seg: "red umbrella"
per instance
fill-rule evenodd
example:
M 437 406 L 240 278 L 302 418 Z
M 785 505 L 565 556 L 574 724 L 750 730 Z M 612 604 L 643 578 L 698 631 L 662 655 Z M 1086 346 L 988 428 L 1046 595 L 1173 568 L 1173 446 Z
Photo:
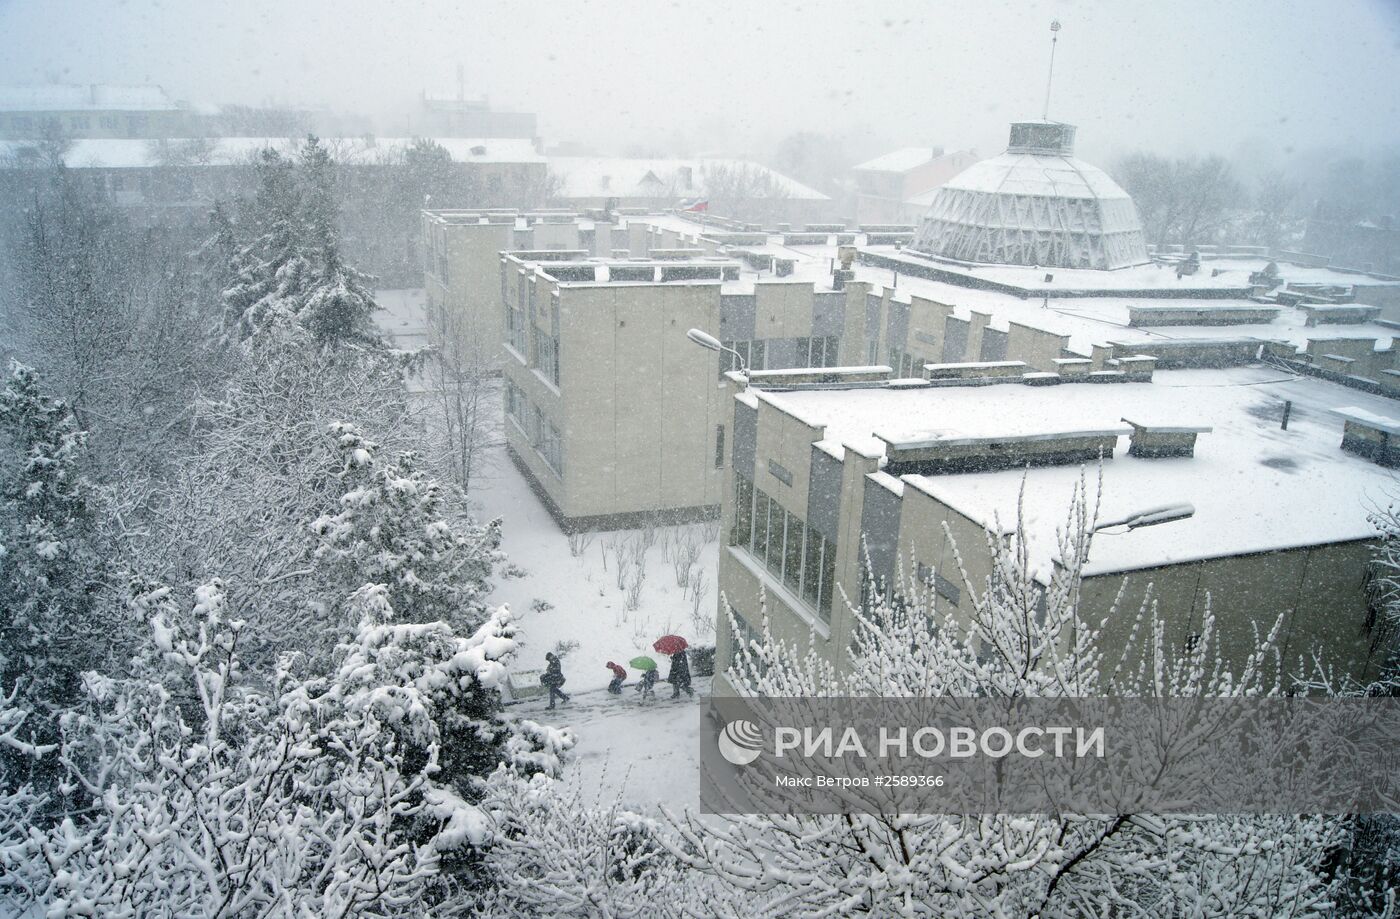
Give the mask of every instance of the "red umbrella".
M 688 647 L 688 643 L 684 638 L 677 635 L 666 635 L 657 640 L 653 645 L 654 650 L 660 654 L 671 655 L 683 651 Z

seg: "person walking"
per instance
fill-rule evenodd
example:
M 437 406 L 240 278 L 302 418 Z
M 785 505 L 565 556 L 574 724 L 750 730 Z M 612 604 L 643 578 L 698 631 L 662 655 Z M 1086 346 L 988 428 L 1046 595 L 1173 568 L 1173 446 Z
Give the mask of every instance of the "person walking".
M 556 697 L 564 703 L 569 703 L 570 696 L 562 692 L 561 687 L 565 682 L 565 678 L 562 672 L 562 664 L 560 659 L 554 652 L 546 653 L 547 667 L 539 680 L 549 690 L 549 702 L 548 709 L 553 710 L 556 706 Z
M 693 698 L 694 694 L 691 684 L 691 679 L 686 650 L 680 650 L 670 656 L 671 668 L 667 680 L 673 687 L 672 700 L 678 700 L 682 690 L 689 696 Z
M 649 699 L 654 699 L 654 688 L 658 675 L 658 671 L 653 667 L 644 671 L 641 679 L 637 685 L 636 690 L 641 693 L 641 701 L 645 702 Z
M 610 694 L 620 695 L 622 690 L 622 686 L 627 674 L 624 668 L 612 661 L 608 661 L 606 665 L 609 670 L 613 673 L 613 678 L 608 685 L 607 690 Z

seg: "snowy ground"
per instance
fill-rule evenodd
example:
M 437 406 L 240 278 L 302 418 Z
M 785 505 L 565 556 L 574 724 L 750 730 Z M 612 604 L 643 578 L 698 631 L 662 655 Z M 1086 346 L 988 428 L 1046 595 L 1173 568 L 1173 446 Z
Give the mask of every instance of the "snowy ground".
M 718 532 L 714 524 L 655 528 L 653 545 L 643 554 L 644 579 L 635 609 L 628 609 L 627 594 L 617 583 L 617 552 L 629 553 L 648 536 L 641 529 L 591 534 L 577 556 L 571 554 L 570 540 L 561 532 L 501 446 L 489 451 L 486 468 L 470 495 L 479 519 L 504 518 L 503 548 L 510 562 L 498 579 L 491 603 L 508 603 L 522 618 L 525 650 L 517 668 L 524 674 L 544 667 L 544 654 L 560 644 L 578 643 L 563 654 L 567 688 L 602 689 L 612 677 L 604 665 L 611 659 L 628 670 L 631 683 L 636 671 L 626 663 L 636 655 L 651 655 L 666 672 L 668 661 L 652 650 L 652 643 L 664 634 L 680 634 L 696 645 L 713 643 Z M 698 560 L 691 570 L 703 572 L 698 606 L 689 588 L 680 587 L 667 549 L 679 538 L 702 543 Z
M 698 803 L 697 700 L 670 701 L 670 684 L 657 682 L 657 700 L 643 705 L 633 687 L 639 673 L 626 662 L 642 653 L 656 660 L 664 678 L 670 662 L 650 647 L 663 634 L 679 633 L 695 644 L 712 644 L 718 540 L 704 544 L 696 568 L 703 573 L 700 607 L 706 628 L 696 629 L 690 592 L 677 586 L 673 566 L 665 559 L 666 540 L 684 532 L 703 540 L 704 525 L 658 528 L 656 542 L 646 554 L 646 575 L 637 609 L 628 611 L 625 592 L 616 586 L 614 546 L 633 544 L 644 537 L 641 531 L 600 532 L 578 557 L 571 555 L 569 542 L 499 445 L 491 450 L 481 482 L 471 490 L 479 518 L 503 517 L 503 548 L 520 577 L 499 577 L 490 603 L 508 602 L 521 616 L 524 649 L 514 668 L 513 679 L 533 689 L 546 652 L 563 643 L 578 643 L 562 658 L 571 702 L 551 712 L 539 696 L 510 706 L 511 713 L 553 725 L 574 727 L 578 740 L 571 772 L 585 790 L 596 790 L 605 801 L 617 796 L 626 807 L 649 807 L 664 802 L 684 806 Z M 613 659 L 629 671 L 622 697 L 612 696 L 604 689 L 611 676 L 604 663 Z M 696 699 L 709 692 L 709 678 L 695 678 Z
M 616 793 L 627 806 L 642 807 L 666 801 L 679 804 L 695 803 L 699 785 L 696 744 L 698 701 L 671 702 L 669 684 L 657 683 L 657 701 L 643 706 L 632 687 L 640 673 L 627 662 L 641 653 L 656 659 L 664 678 L 670 661 L 652 651 L 651 643 L 664 634 L 681 634 L 694 645 L 714 644 L 718 527 L 717 523 L 595 533 L 571 545 L 498 442 L 489 449 L 469 495 L 473 512 L 481 520 L 503 518 L 503 547 L 509 563 L 488 602 L 509 604 L 520 617 L 523 650 L 512 675 L 515 682 L 535 690 L 546 651 L 561 651 L 571 704 L 548 713 L 542 698 L 530 698 L 509 707 L 518 716 L 577 729 L 576 775 L 585 789 L 597 789 L 605 798 Z M 378 291 L 377 300 L 385 308 L 376 318 L 398 348 L 426 345 L 421 289 Z M 617 555 L 640 553 L 643 578 L 632 605 L 617 577 Z M 698 546 L 698 556 L 688 572 L 699 577 L 699 600 L 690 583 L 680 586 L 674 561 L 679 547 L 688 541 Z M 606 693 L 609 659 L 629 670 L 622 698 Z M 697 699 L 709 691 L 709 679 L 696 677 Z
M 709 693 L 710 678 L 700 677 L 695 680 L 696 697 L 672 701 L 670 685 L 658 682 L 656 700 L 644 703 L 629 684 L 619 698 L 601 690 L 574 693 L 569 703 L 549 712 L 539 699 L 510 706 L 511 713 L 549 725 L 573 727 L 578 739 L 568 776 L 589 792 L 596 791 L 604 804 L 615 798 L 631 809 L 650 809 L 660 804 L 693 808 L 699 805 L 700 774 L 697 733 L 700 725 L 700 700 Z

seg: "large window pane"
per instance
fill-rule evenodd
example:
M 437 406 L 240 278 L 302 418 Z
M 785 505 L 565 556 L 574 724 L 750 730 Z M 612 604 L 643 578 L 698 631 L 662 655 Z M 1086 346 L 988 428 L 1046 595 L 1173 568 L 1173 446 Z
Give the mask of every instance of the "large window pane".
M 777 502 L 770 499 L 769 506 L 769 514 L 768 537 L 766 555 L 767 566 L 772 573 L 781 576 L 783 557 L 783 545 L 785 518 L 785 512 Z
M 756 501 L 754 519 L 754 531 L 752 549 L 754 554 L 761 560 L 765 558 L 767 545 L 767 534 L 769 511 L 771 502 L 767 495 L 759 489 L 755 489 Z
M 794 515 L 786 514 L 787 528 L 784 558 L 784 568 L 783 579 L 786 586 L 795 594 L 799 591 L 804 524 Z
M 809 528 L 804 555 L 802 586 L 802 598 L 815 609 L 818 605 L 818 592 L 820 580 L 821 562 L 821 548 L 824 541 L 820 535 Z
M 835 563 L 835 545 L 823 539 L 823 554 L 821 574 L 821 592 L 819 608 L 823 621 L 829 625 L 831 620 L 831 611 L 833 602 Z
M 730 541 L 730 545 L 740 545 L 748 549 L 751 545 L 751 532 L 753 520 L 753 485 L 741 475 L 735 475 L 735 521 Z

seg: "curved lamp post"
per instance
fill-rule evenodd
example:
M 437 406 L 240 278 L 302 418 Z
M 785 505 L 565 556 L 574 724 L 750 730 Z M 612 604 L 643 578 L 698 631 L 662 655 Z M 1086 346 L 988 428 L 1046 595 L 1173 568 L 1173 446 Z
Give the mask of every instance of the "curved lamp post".
M 727 352 L 733 355 L 739 364 L 740 371 L 744 377 L 746 389 L 749 383 L 749 372 L 746 361 L 736 350 L 726 347 L 717 339 L 702 330 L 692 328 L 686 332 L 687 338 L 692 342 L 708 350 L 719 352 Z

